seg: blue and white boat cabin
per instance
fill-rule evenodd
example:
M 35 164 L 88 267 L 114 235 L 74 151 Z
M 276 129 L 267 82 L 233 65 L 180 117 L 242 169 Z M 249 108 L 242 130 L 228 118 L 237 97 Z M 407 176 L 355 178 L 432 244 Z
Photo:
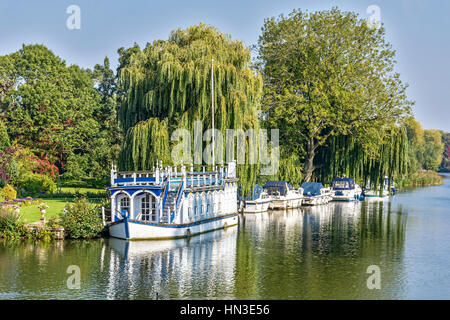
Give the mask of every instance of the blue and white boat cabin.
M 331 188 L 325 188 L 322 183 L 316 182 L 305 182 L 300 186 L 303 190 L 304 199 L 303 200 L 303 205 L 307 206 L 310 205 L 315 205 L 326 204 L 332 200 L 332 193 Z
M 292 185 L 285 181 L 267 181 L 263 188 L 271 198 L 269 209 L 285 209 L 296 208 L 300 207 L 303 199 L 303 188 L 294 189 Z
M 111 186 L 109 190 L 111 194 L 111 221 L 109 225 L 110 236 L 123 239 L 167 239 L 185 237 L 238 224 L 236 163 L 232 161 L 227 167 L 221 166 L 211 171 L 193 171 L 193 165 L 189 172 L 184 165 L 172 167 L 165 167 L 157 163 L 152 171 L 132 172 L 118 172 L 114 164 L 111 171 Z
M 356 185 L 355 181 L 351 178 L 342 177 L 344 178 L 335 178 L 332 182 L 333 200 L 338 201 L 352 201 L 359 200 L 361 196 L 362 192 L 361 188 L 357 183 Z

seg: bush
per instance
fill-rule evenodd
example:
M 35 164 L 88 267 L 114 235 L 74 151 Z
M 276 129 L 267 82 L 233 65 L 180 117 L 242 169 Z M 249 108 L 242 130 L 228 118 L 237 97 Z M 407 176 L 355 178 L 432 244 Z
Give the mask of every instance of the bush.
M 100 217 L 100 208 L 98 205 L 90 203 L 86 198 L 78 198 L 72 203 L 68 203 L 65 208 L 65 213 L 61 217 L 61 224 L 65 229 L 69 237 L 74 239 L 83 238 L 92 238 L 98 235 L 103 229 L 102 221 Z
M 48 193 L 52 193 L 56 191 L 56 184 L 49 176 L 32 173 L 28 173 L 22 180 L 20 184 L 24 191 L 29 194 Z
M 108 183 L 109 182 L 105 179 L 99 179 L 89 178 L 85 177 L 87 178 L 83 178 L 83 180 L 67 180 L 61 181 L 61 187 L 82 188 L 94 188 L 103 189 Z
M 61 182 L 61 187 L 65 187 L 80 188 L 91 188 L 92 186 L 91 184 L 85 181 L 73 180 L 69 180 Z
M 16 199 L 17 195 L 17 191 L 11 186 L 8 183 L 2 190 L 2 197 L 7 201 Z
M 13 238 L 11 239 L 19 238 L 26 234 L 26 228 L 24 224 L 20 219 L 20 215 L 16 213 L 12 210 L 7 208 L 0 208 L 0 238 Z

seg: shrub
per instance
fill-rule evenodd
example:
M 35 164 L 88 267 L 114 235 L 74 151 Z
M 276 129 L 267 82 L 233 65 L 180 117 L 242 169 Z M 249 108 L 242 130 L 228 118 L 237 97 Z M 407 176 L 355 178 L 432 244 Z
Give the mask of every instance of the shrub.
M 93 186 L 89 183 L 85 181 L 73 180 L 69 180 L 61 182 L 61 186 L 64 187 L 82 188 L 89 188 Z
M 17 195 L 17 191 L 11 186 L 8 183 L 2 190 L 2 197 L 7 201 L 16 199 Z
M 98 235 L 103 229 L 102 221 L 100 217 L 100 209 L 98 205 L 91 203 L 85 198 L 78 198 L 72 203 L 68 203 L 65 208 L 65 213 L 61 217 L 61 223 L 70 238 L 78 239 L 79 238 L 92 238 Z
M 56 191 L 56 184 L 49 176 L 32 173 L 28 173 L 21 181 L 21 186 L 26 192 L 30 194 L 47 193 L 52 193 Z
M 26 234 L 26 228 L 24 224 L 20 219 L 20 214 L 15 213 L 13 210 L 6 208 L 0 208 L 0 238 L 19 238 Z

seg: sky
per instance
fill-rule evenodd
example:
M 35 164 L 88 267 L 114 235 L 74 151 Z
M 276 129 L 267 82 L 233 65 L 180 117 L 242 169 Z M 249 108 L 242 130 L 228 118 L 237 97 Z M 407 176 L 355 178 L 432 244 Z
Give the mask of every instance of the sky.
M 287 14 L 295 8 L 309 11 L 326 10 L 336 6 L 341 10 L 357 12 L 362 18 L 374 17 L 374 12 L 367 9 L 371 6 L 379 7 L 380 19 L 386 29 L 386 38 L 396 51 L 397 70 L 401 75 L 401 79 L 410 85 L 407 91 L 409 99 L 414 101 L 413 114 L 427 130 L 433 128 L 450 132 L 450 103 L 447 97 L 450 91 L 450 1 L 444 0 L 274 0 L 166 0 L 162 1 L 144 0 L 117 1 L 113 0 L 47 0 L 35 1 L 13 0 L 0 0 L 0 55 L 8 54 L 19 50 L 23 43 L 29 44 L 36 43 L 44 44 L 69 64 L 76 64 L 84 68 L 91 68 L 98 63 L 102 63 L 105 56 L 109 57 L 113 68 L 117 65 L 117 49 L 121 47 L 131 47 L 136 41 L 142 48 L 147 43 L 159 39 L 167 39 L 171 30 L 182 28 L 202 22 L 213 26 L 250 46 L 257 43 L 265 18 Z M 67 8 L 74 4 L 80 8 L 80 29 L 69 29 L 66 24 L 72 13 L 67 13 Z

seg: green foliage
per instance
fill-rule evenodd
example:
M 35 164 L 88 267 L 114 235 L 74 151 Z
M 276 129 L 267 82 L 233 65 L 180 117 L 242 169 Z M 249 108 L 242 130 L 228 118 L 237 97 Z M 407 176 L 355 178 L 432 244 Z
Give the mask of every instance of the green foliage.
M 435 185 L 439 185 L 444 183 L 443 177 L 438 174 L 437 172 L 430 170 L 420 170 L 411 174 L 406 178 L 401 181 L 401 186 L 406 187 L 418 187 Z
M 25 192 L 29 194 L 50 193 L 54 193 L 56 190 L 56 184 L 49 176 L 32 173 L 29 173 L 23 177 L 20 183 L 21 187 Z
M 69 237 L 74 239 L 85 238 L 92 238 L 98 235 L 103 229 L 102 221 L 100 217 L 100 209 L 98 205 L 91 203 L 85 198 L 78 198 L 80 199 L 75 199 L 73 203 L 68 203 L 65 208 L 65 213 L 61 217 L 61 224 L 65 229 Z
M 20 215 L 12 210 L 8 208 L 4 208 L 0 207 L 0 238 L 4 238 L 15 239 L 19 238 L 26 234 L 26 229 L 23 222 L 20 219 Z
M 119 137 L 117 126 L 115 126 L 115 100 L 109 88 L 106 97 L 102 94 L 105 90 L 103 83 L 115 81 L 107 62 L 104 72 L 108 74 L 108 79 L 97 79 L 94 72 L 82 69 L 75 65 L 67 66 L 66 62 L 42 45 L 24 45 L 19 51 L 0 58 L 0 74 L 13 84 L 4 94 L 3 103 L 7 105 L 6 120 L 10 139 L 21 146 L 28 148 L 42 161 L 47 161 L 58 166 L 66 176 L 71 178 L 90 175 L 99 177 L 108 175 L 111 161 L 117 155 L 119 146 L 112 146 Z M 0 141 L 3 139 L 0 126 Z
M 16 199 L 17 195 L 17 192 L 11 185 L 7 184 L 2 190 L 2 196 L 6 201 L 11 200 L 12 200 Z
M 450 172 L 450 133 L 446 133 L 442 132 L 442 142 L 444 145 L 444 150 L 442 162 L 440 168 L 441 171 Z
M 411 102 L 407 101 L 405 92 L 406 86 L 402 84 L 397 73 L 393 73 L 395 53 L 384 38 L 385 32 L 382 27 L 378 29 L 368 27 L 366 22 L 353 13 L 340 11 L 335 8 L 329 11 L 320 11 L 309 14 L 296 9 L 286 17 L 282 15 L 277 18 L 266 19 L 258 43 L 259 48 L 258 65 L 265 81 L 263 107 L 267 115 L 264 126 L 280 128 L 280 144 L 290 153 L 300 154 L 305 160 L 305 180 L 309 181 L 313 176 L 313 172 L 323 163 L 315 163 L 314 160 L 320 147 L 328 143 L 331 136 L 351 136 L 367 155 L 375 159 L 380 151 L 379 141 L 383 141 L 402 116 L 409 112 Z
M 432 170 L 437 171 L 440 164 L 441 164 L 444 150 L 444 145 L 442 142 L 442 136 L 441 132 L 437 130 L 432 129 L 430 130 L 424 130 L 424 159 L 423 168 L 426 170 Z
M 443 139 L 443 133 L 437 130 L 424 130 L 419 122 L 412 117 L 405 120 L 404 126 L 407 132 L 409 148 L 408 151 L 409 161 L 408 166 L 411 173 L 415 173 L 423 169 L 436 171 L 441 164 L 445 149 L 445 145 Z
M 7 132 L 6 126 L 2 120 L 0 118 L 0 151 L 4 149 L 5 147 L 10 146 L 10 141 L 9 136 Z
M 203 129 L 211 128 L 211 60 L 214 59 L 215 116 L 215 127 L 225 135 L 225 129 L 259 129 L 257 113 L 262 93 L 262 78 L 251 70 L 250 65 L 251 61 L 250 50 L 239 41 L 232 40 L 230 36 L 221 33 L 212 27 L 201 24 L 184 30 L 179 29 L 172 32 L 167 41 L 159 40 L 149 44 L 142 51 L 138 46 L 125 50 L 119 49 L 118 90 L 120 104 L 119 121 L 125 137 L 122 151 L 119 158 L 119 168 L 127 170 L 151 169 L 157 159 L 170 164 L 171 133 L 178 128 L 185 128 L 192 132 L 195 120 L 203 121 Z M 256 181 L 257 166 L 243 165 L 238 170 L 238 176 L 245 189 L 249 187 Z M 224 159 L 216 159 L 219 164 Z
M 322 167 L 318 169 L 314 176 L 321 181 L 330 184 L 333 178 L 341 176 L 353 177 L 357 182 L 363 186 L 367 186 L 376 190 L 383 186 L 385 175 L 392 179 L 401 179 L 407 174 L 408 154 L 408 143 L 406 131 L 403 127 L 393 127 L 388 133 L 380 142 L 376 157 L 368 155 L 358 140 L 350 136 L 336 136 L 331 138 L 327 144 L 319 150 L 317 160 L 322 163 Z

